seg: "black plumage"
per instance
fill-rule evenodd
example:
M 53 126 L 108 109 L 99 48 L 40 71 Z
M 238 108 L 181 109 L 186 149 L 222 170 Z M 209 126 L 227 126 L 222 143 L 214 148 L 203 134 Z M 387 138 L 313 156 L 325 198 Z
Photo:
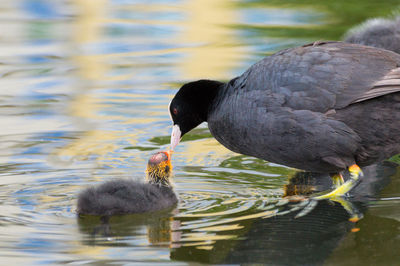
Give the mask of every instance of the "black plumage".
M 170 183 L 169 179 L 172 168 L 170 164 L 170 159 L 168 154 L 161 153 L 157 153 L 150 158 L 147 169 L 148 183 L 145 183 L 131 180 L 121 179 L 112 180 L 99 185 L 88 188 L 81 192 L 78 197 L 77 214 L 101 215 L 108 216 L 120 214 L 152 212 L 170 208 L 176 205 L 178 201 L 177 197 Z
M 371 46 L 386 49 L 400 54 L 400 16 L 397 17 L 392 19 L 377 18 L 368 20 L 360 25 L 353 28 L 346 33 L 344 40 L 349 43 L 353 43 Z
M 400 152 L 400 63 L 400 55 L 383 49 L 339 42 L 319 42 L 285 50 L 263 59 L 249 68 L 245 73 L 227 83 L 207 80 L 196 81 L 183 85 L 170 103 L 170 111 L 175 127 L 180 128 L 182 135 L 203 121 L 207 121 L 212 135 L 222 144 L 233 151 L 289 166 L 314 172 L 337 173 L 354 164 L 362 166 L 387 158 Z
M 140 213 L 157 211 L 174 206 L 177 202 L 177 197 L 173 190 L 169 187 L 160 186 L 147 183 L 141 183 L 136 181 L 123 179 L 119 179 L 106 182 L 96 187 L 91 187 L 81 193 L 78 202 L 78 214 L 103 215 L 109 215 L 133 213 Z

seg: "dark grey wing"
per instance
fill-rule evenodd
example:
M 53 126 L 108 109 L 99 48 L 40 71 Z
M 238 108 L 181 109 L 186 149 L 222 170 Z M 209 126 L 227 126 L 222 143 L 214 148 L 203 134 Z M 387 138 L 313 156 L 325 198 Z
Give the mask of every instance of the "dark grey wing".
M 313 171 L 329 171 L 334 172 L 341 170 L 354 163 L 354 156 L 360 148 L 360 137 L 349 127 L 343 123 L 327 117 L 322 113 L 305 110 L 294 110 L 288 107 L 272 106 L 273 103 L 280 103 L 282 99 L 279 94 L 271 94 L 267 102 L 262 100 L 263 91 L 253 91 L 249 94 L 231 94 L 225 98 L 224 104 L 219 105 L 212 117 L 208 122 L 211 133 L 218 141 L 229 149 L 239 153 L 257 157 L 273 162 L 283 164 L 301 169 Z
M 321 113 L 304 110 L 297 110 L 283 109 L 278 112 L 272 113 L 273 120 L 264 125 L 274 133 L 268 136 L 271 147 L 279 143 L 275 156 L 279 153 L 285 164 L 293 166 L 300 169 L 304 169 L 316 171 L 329 171 L 334 172 L 338 169 L 344 169 L 348 166 L 354 164 L 355 155 L 361 146 L 361 139 L 351 128 L 344 123 L 336 120 L 327 118 Z
M 399 67 L 392 70 L 386 75 L 381 79 L 375 83 L 373 85 L 372 89 L 369 90 L 363 94 L 359 96 L 359 98 L 352 102 L 360 102 L 387 94 L 391 93 L 398 92 L 400 91 L 400 67 Z
M 390 93 L 400 91 L 400 55 L 389 51 L 365 46 L 335 42 L 321 43 L 285 50 L 264 59 L 254 65 L 236 81 L 242 84 L 243 90 L 247 91 L 260 90 L 265 92 L 264 99 L 270 94 L 280 94 L 284 100 L 281 106 L 286 106 L 296 110 L 310 110 L 324 113 L 332 109 L 339 109 L 347 106 L 352 103 L 366 100 Z

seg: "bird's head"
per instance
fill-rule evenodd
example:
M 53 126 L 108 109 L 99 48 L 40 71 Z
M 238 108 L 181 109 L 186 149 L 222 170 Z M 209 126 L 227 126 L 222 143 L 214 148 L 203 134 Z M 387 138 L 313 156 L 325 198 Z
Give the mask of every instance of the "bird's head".
M 158 185 L 163 186 L 171 186 L 170 181 L 171 176 L 172 176 L 171 153 L 170 151 L 166 152 L 162 151 L 164 152 L 159 152 L 152 155 L 148 161 L 146 172 L 146 178 L 149 183 Z
M 211 80 L 200 80 L 192 82 L 183 85 L 169 104 L 169 110 L 173 125 L 171 136 L 171 149 L 173 150 L 178 144 L 182 136 L 203 122 L 207 120 L 208 112 L 219 89 L 224 83 Z

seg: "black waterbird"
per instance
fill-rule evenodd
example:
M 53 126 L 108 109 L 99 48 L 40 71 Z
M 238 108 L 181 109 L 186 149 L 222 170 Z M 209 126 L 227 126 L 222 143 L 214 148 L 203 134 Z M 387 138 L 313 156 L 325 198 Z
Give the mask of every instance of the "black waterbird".
M 362 174 L 361 167 L 380 161 L 400 152 L 400 55 L 390 51 L 361 45 L 338 42 L 316 42 L 304 46 L 283 50 L 265 58 L 253 65 L 243 74 L 226 83 L 210 80 L 200 80 L 188 83 L 182 86 L 170 103 L 169 110 L 174 124 L 171 136 L 171 144 L 172 150 L 179 142 L 181 137 L 204 121 L 208 122 L 208 126 L 212 134 L 219 142 L 232 151 L 277 163 L 313 172 L 330 173 L 337 188 L 333 192 L 315 198 L 322 199 L 343 195 L 351 189 Z M 348 182 L 344 183 L 341 172 L 347 169 L 351 172 L 351 178 Z

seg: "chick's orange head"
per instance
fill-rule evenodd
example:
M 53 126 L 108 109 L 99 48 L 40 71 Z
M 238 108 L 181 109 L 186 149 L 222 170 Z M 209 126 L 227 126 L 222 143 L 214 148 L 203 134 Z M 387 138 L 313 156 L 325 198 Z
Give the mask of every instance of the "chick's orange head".
M 153 154 L 150 158 L 147 165 L 147 173 L 151 175 L 153 174 L 159 177 L 160 178 L 169 178 L 169 176 L 172 170 L 171 159 L 171 154 L 168 150 L 167 152 L 163 151 Z

